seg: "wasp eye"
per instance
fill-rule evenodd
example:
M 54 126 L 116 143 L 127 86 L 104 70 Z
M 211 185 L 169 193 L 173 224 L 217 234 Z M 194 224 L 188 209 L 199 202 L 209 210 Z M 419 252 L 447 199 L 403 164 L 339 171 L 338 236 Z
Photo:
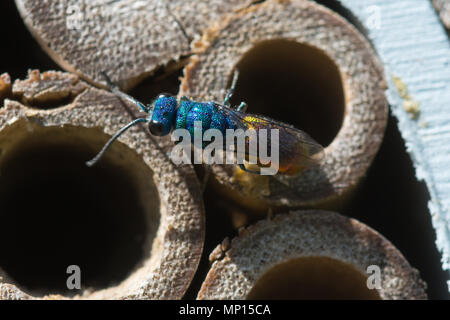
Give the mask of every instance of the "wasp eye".
M 164 125 L 160 122 L 153 120 L 149 122 L 149 130 L 153 135 L 158 136 L 162 136 L 164 132 Z

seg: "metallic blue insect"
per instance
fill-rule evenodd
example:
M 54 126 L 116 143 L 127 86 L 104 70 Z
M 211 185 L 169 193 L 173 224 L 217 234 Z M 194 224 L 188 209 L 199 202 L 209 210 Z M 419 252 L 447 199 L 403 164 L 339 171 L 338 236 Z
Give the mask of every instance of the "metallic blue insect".
M 104 74 L 109 87 L 112 92 L 136 105 L 143 111 L 147 113 L 148 117 L 136 119 L 122 128 L 108 141 L 100 152 L 91 160 L 87 162 L 87 166 L 92 166 L 98 161 L 113 142 L 128 129 L 138 123 L 147 123 L 150 133 L 156 136 L 163 136 L 168 134 L 174 129 L 187 129 L 192 137 L 194 133 L 194 122 L 201 121 L 203 134 L 208 129 L 217 129 L 225 135 L 226 129 L 253 129 L 257 132 L 261 129 L 279 129 L 279 173 L 293 175 L 310 166 L 316 164 L 323 154 L 323 148 L 308 135 L 304 132 L 289 125 L 261 116 L 252 115 L 245 113 L 247 106 L 243 101 L 237 108 L 230 107 L 230 102 L 238 77 L 238 72 L 236 71 L 233 78 L 232 84 L 226 96 L 222 105 L 214 102 L 199 102 L 183 97 L 178 101 L 173 95 L 161 94 L 151 105 L 145 105 L 121 91 L 111 83 L 110 79 Z M 256 174 L 260 172 L 246 169 L 245 165 L 240 164 L 240 169 Z

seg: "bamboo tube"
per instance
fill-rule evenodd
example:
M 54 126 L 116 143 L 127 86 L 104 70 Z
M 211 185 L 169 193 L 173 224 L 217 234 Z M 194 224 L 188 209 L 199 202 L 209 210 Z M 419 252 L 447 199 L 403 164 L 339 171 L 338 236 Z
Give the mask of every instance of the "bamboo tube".
M 3 100 L 11 95 L 11 81 L 10 77 L 8 73 L 4 73 L 0 75 L 0 106 L 3 105 Z
M 249 6 L 252 1 L 230 0 L 195 1 L 175 0 L 169 2 L 153 0 L 133 1 L 113 1 L 105 0 L 72 2 L 64 0 L 48 1 L 44 2 L 37 0 L 16 0 L 16 4 L 27 27 L 46 52 L 64 69 L 75 73 L 91 83 L 99 84 L 104 82 L 99 73 L 101 71 L 113 71 L 111 78 L 116 83 L 120 83 L 124 89 L 128 89 L 157 69 L 173 61 L 177 62 L 190 53 L 190 40 L 194 38 L 212 21 L 218 20 L 223 14 Z M 187 33 L 187 39 L 183 32 Z
M 210 28 L 195 45 L 197 54 L 191 57 L 189 64 L 185 68 L 179 95 L 183 95 L 200 100 L 222 101 L 229 86 L 235 69 L 240 70 L 233 102 L 237 106 L 242 100 L 248 103 L 248 112 L 263 115 L 289 123 L 307 132 L 325 147 L 326 156 L 317 167 L 308 169 L 294 177 L 269 178 L 246 173 L 234 166 L 215 165 L 212 170 L 220 190 L 229 197 L 248 207 L 263 209 L 270 207 L 316 207 L 335 208 L 337 201 L 350 194 L 364 175 L 376 154 L 383 137 L 387 119 L 387 103 L 384 93 L 386 85 L 382 70 L 376 55 L 367 40 L 350 24 L 332 11 L 310 1 L 293 1 L 270 0 L 241 11 Z
M 449 31 L 450 29 L 450 2 L 447 0 L 432 0 L 434 6 L 438 12 L 442 22 Z
M 175 166 L 168 159 L 165 151 L 149 138 L 145 130 L 139 127 L 132 128 L 115 143 L 96 166 L 89 168 L 84 164 L 99 151 L 109 137 L 130 120 L 120 100 L 114 94 L 88 86 L 73 75 L 65 73 L 31 71 L 27 80 L 14 82 L 13 89 L 16 99 L 28 102 L 28 106 L 14 100 L 6 100 L 0 113 L 0 192 L 2 240 L 0 244 L 0 298 L 5 299 L 179 299 L 183 296 L 196 271 L 202 251 L 204 239 L 204 209 L 198 182 L 191 166 Z M 81 270 L 81 290 L 69 291 L 66 287 L 66 267 L 77 264 Z M 47 102 L 54 108 L 48 109 Z
M 230 241 L 224 241 L 211 255 L 212 265 L 198 295 L 198 299 L 426 299 L 425 284 L 420 278 L 418 271 L 410 266 L 403 256 L 389 241 L 372 229 L 358 221 L 327 211 L 310 211 L 293 212 L 277 216 L 272 220 L 263 220 L 241 231 L 238 237 Z M 375 272 L 379 272 L 380 281 L 377 285 Z

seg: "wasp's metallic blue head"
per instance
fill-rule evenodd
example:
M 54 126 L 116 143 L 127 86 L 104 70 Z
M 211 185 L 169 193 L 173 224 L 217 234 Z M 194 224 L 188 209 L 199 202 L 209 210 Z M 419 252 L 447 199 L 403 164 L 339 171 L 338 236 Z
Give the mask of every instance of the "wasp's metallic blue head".
M 149 129 L 152 134 L 158 136 L 163 136 L 169 134 L 174 123 L 175 118 L 177 110 L 177 101 L 175 97 L 163 94 L 158 97 L 154 103 L 154 107 L 153 112 L 151 118 L 149 122 Z

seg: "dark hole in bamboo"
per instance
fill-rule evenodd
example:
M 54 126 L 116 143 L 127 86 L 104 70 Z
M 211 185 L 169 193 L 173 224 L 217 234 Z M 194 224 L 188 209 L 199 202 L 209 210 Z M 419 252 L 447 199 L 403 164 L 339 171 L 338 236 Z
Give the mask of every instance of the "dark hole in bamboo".
M 49 99 L 44 102 L 40 102 L 34 101 L 33 102 L 21 101 L 23 104 L 28 106 L 31 108 L 41 110 L 49 110 L 54 109 L 65 106 L 71 103 L 72 103 L 76 96 L 73 96 L 69 94 L 68 96 L 53 99 Z
M 153 102 L 161 93 L 167 93 L 176 96 L 179 90 L 180 84 L 180 78 L 182 77 L 183 73 L 182 65 L 180 65 L 178 69 L 176 69 L 177 65 L 173 63 L 164 68 L 159 68 L 154 74 L 143 81 L 130 91 L 129 94 L 145 104 L 149 104 Z
M 3 49 L 0 56 L 0 73 L 8 72 L 12 79 L 21 79 L 26 78 L 28 69 L 55 70 L 62 70 L 42 49 L 26 27 L 16 7 L 14 1 L 0 1 L 0 11 L 2 14 L 2 19 L 0 19 L 0 29 L 6 31 L 2 33 Z M 14 32 L 9 32 L 6 30 L 14 30 Z
M 344 92 L 340 73 L 334 62 L 322 51 L 313 47 L 293 41 L 279 39 L 275 40 L 264 41 L 256 45 L 248 52 L 244 56 L 236 67 L 240 73 L 236 88 L 235 94 L 232 99 L 232 104 L 237 105 L 242 101 L 248 103 L 248 113 L 261 114 L 293 125 L 309 134 L 325 147 L 331 143 L 341 128 L 345 107 Z
M 367 284 L 367 277 L 353 266 L 338 260 L 326 257 L 305 257 L 291 260 L 275 266 L 268 270 L 259 278 L 246 299 L 380 299 L 376 289 L 368 289 Z
M 146 256 L 159 224 L 159 202 L 156 189 L 151 185 L 152 173 L 133 151 L 118 143 L 122 164 L 130 162 L 133 166 L 119 165 L 109 154 L 93 168 L 86 167 L 85 161 L 91 158 L 108 137 L 95 129 L 75 128 L 44 128 L 34 125 L 33 132 L 15 146 L 1 162 L 0 195 L 2 238 L 0 242 L 0 267 L 26 292 L 38 296 L 46 294 L 63 294 L 67 295 L 82 294 L 79 290 L 68 291 L 65 284 L 69 276 L 66 272 L 68 265 L 78 265 L 81 270 L 81 288 L 96 290 L 117 284 L 124 280 Z M 147 190 L 141 191 L 138 179 L 150 181 Z M 148 191 L 155 199 L 141 199 Z M 67 142 L 61 144 L 62 135 Z

